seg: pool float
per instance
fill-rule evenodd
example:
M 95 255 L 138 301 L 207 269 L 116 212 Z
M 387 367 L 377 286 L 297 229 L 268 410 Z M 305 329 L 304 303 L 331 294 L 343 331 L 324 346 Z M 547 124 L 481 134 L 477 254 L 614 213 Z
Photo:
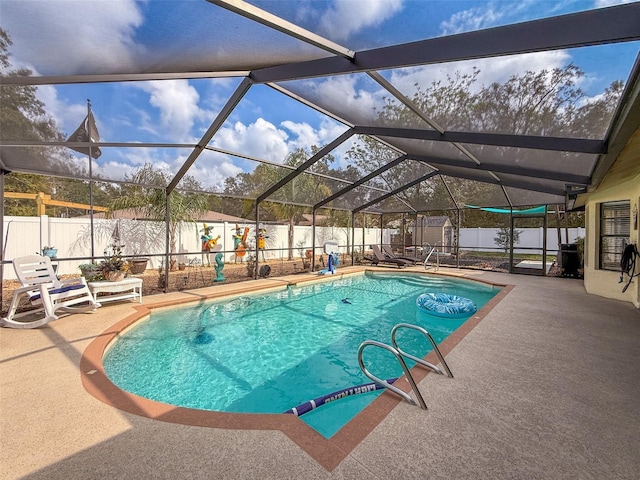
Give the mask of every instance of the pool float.
M 321 406 L 345 397 L 369 392 L 386 388 L 382 385 L 377 383 L 369 383 L 353 387 L 345 388 L 303 403 L 284 412 L 284 414 L 292 414 L 296 416 L 301 416 Z M 391 378 L 386 380 L 387 383 L 391 384 L 397 380 L 397 376 L 396 378 Z
M 467 298 L 456 295 L 443 293 L 426 293 L 418 296 L 416 300 L 417 306 L 431 314 L 441 317 L 450 318 L 460 318 L 468 316 L 476 312 L 477 308 L 474 302 Z

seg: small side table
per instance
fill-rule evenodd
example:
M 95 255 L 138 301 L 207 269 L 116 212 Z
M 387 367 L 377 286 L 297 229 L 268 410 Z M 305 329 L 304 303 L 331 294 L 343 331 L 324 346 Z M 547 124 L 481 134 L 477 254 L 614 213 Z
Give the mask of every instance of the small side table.
M 126 278 L 117 282 L 106 281 L 88 282 L 88 286 L 95 300 L 101 303 L 120 300 L 131 299 L 133 300 L 137 298 L 141 304 L 142 302 L 142 279 L 136 278 Z M 107 295 L 98 296 L 98 293 L 106 293 Z

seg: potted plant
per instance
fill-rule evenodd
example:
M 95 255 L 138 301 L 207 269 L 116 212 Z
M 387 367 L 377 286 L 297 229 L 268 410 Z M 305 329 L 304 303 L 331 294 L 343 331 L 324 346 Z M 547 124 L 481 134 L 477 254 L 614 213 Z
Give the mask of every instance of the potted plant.
M 79 265 L 79 269 L 81 270 L 81 274 L 88 282 L 104 280 L 97 264 L 93 263 L 88 263 Z
M 106 281 L 120 281 L 124 279 L 129 269 L 129 264 L 122 256 L 122 251 L 125 245 L 118 245 L 114 244 L 107 248 L 104 253 L 106 258 L 98 264 L 98 268 Z
M 55 247 L 45 246 L 43 247 L 42 248 L 42 255 L 47 257 L 54 258 L 57 256 L 57 251 L 58 251 Z
M 144 273 L 146 269 L 149 258 L 145 257 L 134 257 L 129 261 L 130 265 L 130 273 L 135 275 Z

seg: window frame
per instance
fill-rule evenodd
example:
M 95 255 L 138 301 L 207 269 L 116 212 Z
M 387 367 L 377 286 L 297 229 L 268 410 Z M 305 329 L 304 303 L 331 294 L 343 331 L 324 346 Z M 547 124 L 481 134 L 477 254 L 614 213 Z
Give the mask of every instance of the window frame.
M 599 258 L 598 267 L 601 270 L 614 271 L 620 271 L 620 262 L 624 248 L 629 243 L 630 239 L 631 204 L 630 200 L 619 200 L 615 201 L 603 202 L 599 204 L 599 220 L 598 253 Z

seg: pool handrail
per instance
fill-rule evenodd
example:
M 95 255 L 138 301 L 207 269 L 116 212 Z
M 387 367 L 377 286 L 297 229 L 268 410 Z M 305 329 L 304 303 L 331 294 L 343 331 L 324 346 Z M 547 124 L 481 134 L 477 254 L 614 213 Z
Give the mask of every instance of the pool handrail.
M 416 397 L 421 408 L 427 410 L 426 404 L 400 352 L 395 348 L 389 345 L 373 340 L 366 340 L 359 345 L 358 354 L 358 361 L 361 369 L 365 375 L 373 381 L 383 386 L 405 399 L 410 405 L 416 405 L 416 403 L 410 395 L 380 378 L 374 375 L 368 371 L 364 364 L 363 355 L 364 348 L 368 346 L 375 346 L 387 350 L 393 354 L 399 362 L 410 385 Z
M 438 244 L 442 245 L 443 244 L 439 241 L 432 246 L 427 242 L 424 246 L 424 250 L 427 250 L 428 252 L 423 262 L 424 269 L 429 269 L 430 265 L 429 261 L 433 253 L 435 253 L 436 259 L 435 271 L 439 270 L 440 263 L 440 259 L 439 255 Z
M 403 356 L 412 360 L 418 364 L 426 367 L 438 374 L 444 375 L 443 371 L 438 367 L 426 361 L 404 351 L 397 345 L 396 336 L 397 331 L 401 328 L 407 328 L 416 330 L 420 332 L 428 339 L 431 344 L 433 349 L 438 357 L 444 370 L 449 378 L 454 378 L 451 371 L 433 338 L 427 330 L 419 326 L 406 323 L 401 323 L 394 326 L 392 329 L 391 335 L 393 347 Z

